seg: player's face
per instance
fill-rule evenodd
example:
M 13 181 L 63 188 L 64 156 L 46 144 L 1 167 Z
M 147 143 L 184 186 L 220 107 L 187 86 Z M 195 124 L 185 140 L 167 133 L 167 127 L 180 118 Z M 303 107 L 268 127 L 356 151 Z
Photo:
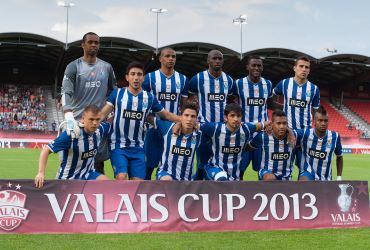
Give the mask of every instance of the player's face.
M 82 123 L 84 124 L 84 128 L 86 132 L 90 134 L 94 133 L 99 126 L 100 124 L 101 116 L 100 112 L 96 114 L 95 114 L 92 112 L 85 112 L 82 117 Z
M 134 67 L 129 70 L 128 74 L 126 74 L 126 79 L 129 84 L 129 87 L 133 89 L 134 90 L 140 90 L 143 82 L 144 80 L 144 73 L 142 69 Z
M 247 65 L 247 69 L 249 73 L 249 75 L 255 78 L 261 77 L 261 74 L 263 70 L 263 64 L 261 59 L 251 59 Z
M 315 120 L 315 126 L 316 130 L 322 133 L 325 133 L 328 128 L 328 117 L 327 115 L 323 115 L 319 113 L 316 112 L 314 118 L 315 116 L 314 122 Z
M 195 125 L 197 118 L 197 114 L 195 110 L 191 109 L 188 108 L 183 111 L 181 117 L 181 126 L 186 129 L 191 129 L 195 127 Z
M 173 50 L 167 49 L 163 51 L 162 52 L 162 53 L 159 60 L 161 64 L 161 66 L 163 66 L 170 69 L 174 68 L 176 61 L 176 52 Z
M 232 111 L 227 114 L 229 115 L 224 116 L 225 121 L 229 127 L 233 129 L 237 129 L 240 125 L 241 123 L 242 115 L 241 113 L 237 113 L 233 111 Z
M 298 60 L 295 66 L 294 67 L 295 77 L 296 77 L 302 80 L 306 80 L 307 79 L 310 72 L 310 62 L 309 62 L 302 60 Z
M 223 62 L 224 62 L 222 53 L 221 53 L 218 51 L 212 51 L 208 57 L 207 61 L 209 65 L 210 69 L 217 72 L 222 70 Z
M 274 116 L 272 120 L 272 128 L 274 135 L 280 138 L 286 137 L 285 136 L 287 131 L 287 118 L 283 116 Z
M 98 52 L 100 43 L 100 40 L 98 36 L 96 35 L 87 35 L 85 40 L 81 45 L 85 53 L 90 56 L 96 56 Z

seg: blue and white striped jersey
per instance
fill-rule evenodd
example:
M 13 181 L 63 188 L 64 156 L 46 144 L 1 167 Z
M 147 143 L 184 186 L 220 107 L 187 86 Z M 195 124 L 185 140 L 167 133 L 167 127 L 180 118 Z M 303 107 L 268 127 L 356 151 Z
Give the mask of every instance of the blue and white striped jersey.
M 61 151 L 63 152 L 59 154 L 61 162 L 56 178 L 59 179 L 81 179 L 86 180 L 88 177 L 90 172 L 95 170 L 94 167 L 94 158 L 98 150 L 98 147 L 102 138 L 104 137 L 108 137 L 110 127 L 110 123 L 101 123 L 98 129 L 91 135 L 85 132 L 83 128 L 81 128 L 81 133 L 80 137 L 72 140 L 71 136 L 67 135 L 66 131 L 62 132 L 56 139 L 46 146 L 54 153 Z
M 188 181 L 192 180 L 193 162 L 196 149 L 198 148 L 201 140 L 201 131 L 195 131 L 192 133 L 187 135 L 179 134 L 181 135 L 176 135 L 172 133 L 172 128 L 175 123 L 170 122 L 157 119 L 156 122 L 156 126 L 160 133 L 164 138 L 164 153 L 163 151 L 161 162 L 158 167 L 158 173 L 165 171 L 172 176 L 174 180 L 186 180 Z
M 272 97 L 272 83 L 268 80 L 261 77 L 260 81 L 258 83 L 254 83 L 248 79 L 250 77 L 244 77 L 244 78 L 236 80 L 236 89 L 240 104 L 244 111 L 242 119 L 242 122 L 259 122 L 268 121 L 267 105 L 266 103 L 268 98 Z
M 252 138 L 253 133 L 256 132 L 256 126 L 250 123 L 246 123 L 241 125 L 239 129 L 232 134 L 229 129 L 225 123 L 218 122 L 220 123 L 206 123 L 201 125 L 201 130 L 205 136 L 201 140 L 212 140 L 212 150 L 213 156 L 209 161 L 209 165 L 221 168 L 227 172 L 229 180 L 240 180 L 240 175 L 241 165 L 244 152 L 245 154 L 244 148 L 245 144 L 249 142 Z
M 224 109 L 226 105 L 226 99 L 228 95 L 232 95 L 233 85 L 233 79 L 222 71 L 222 75 L 218 78 L 214 78 L 207 69 L 191 78 L 189 85 L 189 93 L 198 94 L 199 104 L 199 114 L 200 122 L 223 122 L 224 118 Z
M 288 143 L 287 136 L 283 139 L 279 139 L 272 135 L 270 135 L 265 132 L 260 132 L 253 138 L 250 144 L 253 148 L 262 148 L 262 153 L 260 165 L 260 169 L 265 169 L 270 171 L 277 176 L 284 180 L 290 180 L 292 175 L 293 165 L 295 157 L 293 152 L 294 146 Z M 297 136 L 296 135 L 295 131 L 292 132 Z
M 273 90 L 273 94 L 278 95 L 283 95 L 284 99 L 284 112 L 286 113 L 288 120 L 288 127 L 293 129 L 297 129 L 312 128 L 312 119 L 311 108 L 315 109 L 319 108 L 320 104 L 320 97 L 319 88 L 315 85 L 308 81 L 304 84 L 300 86 L 295 82 L 293 77 L 280 81 L 278 84 Z
M 145 77 L 142 87 L 145 90 L 154 94 L 159 102 L 164 108 L 170 112 L 175 114 L 179 114 L 179 108 L 181 97 L 188 97 L 188 92 L 189 84 L 186 77 L 176 71 L 169 77 L 163 74 L 160 70 L 156 70 L 156 71 L 148 73 Z
M 300 143 L 303 152 L 303 156 L 299 165 L 303 167 L 304 170 L 314 175 L 316 180 L 332 180 L 332 167 L 331 169 L 333 154 L 334 152 L 337 156 L 342 155 L 342 147 L 340 137 L 340 135 L 336 132 L 328 130 L 326 134 L 323 138 L 319 138 L 316 134 L 314 128 L 310 129 L 305 129 L 297 130 L 297 143 Z
M 143 90 L 138 95 L 134 95 L 126 88 L 121 88 L 119 89 L 114 89 L 107 101 L 108 104 L 114 106 L 114 119 L 112 125 L 112 132 L 110 138 L 110 149 L 113 150 L 117 148 L 134 147 L 143 147 L 145 133 L 144 124 L 149 111 L 153 111 L 155 113 L 162 111 L 163 107 L 158 102 L 153 94 Z

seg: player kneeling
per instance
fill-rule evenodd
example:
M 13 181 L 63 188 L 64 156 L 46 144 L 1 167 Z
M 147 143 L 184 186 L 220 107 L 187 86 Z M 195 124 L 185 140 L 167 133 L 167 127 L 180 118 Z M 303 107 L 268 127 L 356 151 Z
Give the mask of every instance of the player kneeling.
M 243 109 L 238 104 L 232 103 L 225 106 L 224 117 L 225 123 L 220 122 L 218 123 L 206 123 L 201 126 L 201 131 L 204 133 L 202 139 L 210 141 L 212 145 L 212 156 L 205 168 L 206 172 L 206 179 L 209 180 L 221 181 L 230 180 L 241 180 L 245 170 L 244 163 L 246 159 L 246 153 L 244 150 L 245 145 L 251 140 L 254 132 L 258 132 L 264 129 L 265 126 L 269 124 L 269 122 L 259 123 L 254 124 L 250 123 L 241 123 Z
M 280 180 L 291 180 L 294 157 L 293 151 L 295 146 L 290 143 L 289 133 L 296 133 L 293 131 L 289 132 L 287 124 L 287 116 L 282 110 L 275 110 L 272 115 L 272 133 L 270 134 L 265 132 L 257 134 L 247 146 L 247 150 L 253 150 L 261 147 L 261 158 L 259 159 L 260 165 L 260 169 L 258 173 L 259 180 L 269 181 Z
M 161 160 L 158 167 L 156 177 L 157 175 L 157 180 L 184 180 L 188 181 L 192 180 L 192 172 L 195 152 L 200 144 L 201 132 L 194 129 L 197 121 L 198 111 L 196 105 L 188 103 L 182 107 L 181 120 L 181 129 L 177 136 L 172 129 L 175 125 L 175 123 L 157 119 L 154 121 L 155 127 L 164 140 L 164 148 Z
M 35 180 L 36 187 L 40 188 L 43 186 L 45 177 L 45 171 L 49 154 L 62 151 L 61 156 L 62 157 L 60 166 L 56 178 L 57 179 L 102 180 L 109 180 L 106 176 L 94 170 L 94 156 L 96 155 L 98 147 L 102 138 L 107 137 L 110 125 L 107 123 L 100 124 L 100 109 L 94 105 L 90 105 L 85 108 L 81 120 L 83 126 L 80 130 L 80 138 L 73 138 L 64 131 L 52 142 L 41 150 L 39 162 L 39 170 Z

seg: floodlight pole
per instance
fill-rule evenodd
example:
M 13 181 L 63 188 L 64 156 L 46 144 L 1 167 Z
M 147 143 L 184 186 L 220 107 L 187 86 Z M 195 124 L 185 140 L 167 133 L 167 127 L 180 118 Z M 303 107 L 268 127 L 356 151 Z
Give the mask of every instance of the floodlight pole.
M 240 60 L 244 59 L 243 58 L 242 49 L 243 40 L 242 25 L 247 23 L 247 16 L 244 14 L 243 14 L 238 17 L 234 19 L 233 18 L 233 23 L 239 25 L 240 25 Z
M 155 52 L 157 56 L 158 54 L 158 40 L 159 24 L 159 14 L 168 11 L 167 9 L 159 8 L 151 8 L 150 11 L 154 13 L 156 13 L 156 50 Z
M 66 33 L 65 50 L 69 49 L 68 48 L 68 41 L 69 25 L 69 9 L 74 6 L 75 6 L 75 4 L 71 2 L 66 3 L 68 2 L 60 1 L 62 2 L 58 2 L 58 5 L 62 7 L 65 7 L 66 9 Z

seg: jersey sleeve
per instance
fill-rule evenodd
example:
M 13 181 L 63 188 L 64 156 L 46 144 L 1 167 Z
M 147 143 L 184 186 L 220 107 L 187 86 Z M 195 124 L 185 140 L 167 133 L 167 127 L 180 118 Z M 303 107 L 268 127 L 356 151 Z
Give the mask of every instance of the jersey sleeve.
M 211 137 L 209 138 L 213 137 L 213 135 L 215 131 L 217 123 L 211 122 L 207 123 L 205 123 L 201 124 L 200 129 L 200 130 L 204 136 Z
M 241 125 L 247 127 L 250 132 L 251 135 L 256 132 L 257 132 L 257 127 L 255 123 L 251 123 L 247 122 L 248 123 L 243 123 L 245 124 Z
M 235 83 L 233 79 L 229 76 L 228 77 L 228 89 L 229 87 L 228 95 L 234 95 L 234 93 L 233 93 L 235 86 L 234 88 Z
M 197 75 L 196 75 L 192 77 L 189 83 L 189 93 L 198 93 L 199 89 L 198 91 L 198 82 Z
M 272 92 L 274 95 L 283 95 L 283 81 L 280 81 L 275 87 Z
M 189 82 L 186 76 L 184 76 L 184 86 L 182 90 L 181 91 L 181 96 L 186 97 L 188 97 L 189 87 Z
M 268 98 L 271 98 L 273 94 L 272 91 L 272 82 L 269 80 L 267 80 L 267 84 Z
M 166 135 L 168 133 L 169 129 L 171 129 L 173 124 L 174 124 L 173 122 L 161 120 L 160 119 L 156 119 L 156 125 L 157 129 L 162 136 Z
M 239 96 L 238 89 L 238 81 L 240 81 L 239 79 L 234 81 L 232 86 L 231 93 L 232 95 Z
M 338 133 L 338 137 L 336 143 L 335 149 L 335 153 L 337 156 L 341 156 L 342 154 L 342 147 L 340 135 Z
M 249 143 L 250 146 L 255 149 L 260 148 L 262 145 L 262 140 L 263 132 L 259 132 L 256 136 L 255 135 Z
M 62 95 L 62 101 L 63 111 L 70 110 L 72 110 L 72 100 L 74 93 L 77 70 L 77 68 L 76 61 L 74 61 L 67 65 L 64 75 L 62 83 L 61 93 Z
M 150 79 L 150 75 L 149 73 L 145 75 L 144 81 L 142 85 L 142 89 L 148 92 L 151 92 Z
M 72 140 L 70 136 L 67 135 L 66 131 L 64 131 L 53 141 L 48 144 L 47 147 L 54 153 L 56 153 L 60 151 L 69 149 L 71 145 Z
M 320 94 L 318 86 L 317 88 L 316 86 L 314 96 L 312 101 L 312 105 L 313 109 L 318 109 L 320 105 Z
M 164 110 L 163 106 L 158 102 L 157 98 L 153 95 L 152 94 L 153 98 L 153 102 L 151 107 L 151 111 L 155 113 L 162 112 L 160 111 Z
M 113 106 L 115 105 L 118 93 L 118 89 L 116 87 L 111 93 L 108 98 L 107 101 L 107 103 Z
M 305 129 L 294 129 L 293 132 L 295 134 L 296 138 L 296 144 L 297 146 L 301 144 L 303 137 L 304 137 Z
M 99 127 L 100 133 L 103 136 L 101 137 L 107 138 L 109 134 L 111 126 L 111 124 L 107 122 L 102 122 Z

